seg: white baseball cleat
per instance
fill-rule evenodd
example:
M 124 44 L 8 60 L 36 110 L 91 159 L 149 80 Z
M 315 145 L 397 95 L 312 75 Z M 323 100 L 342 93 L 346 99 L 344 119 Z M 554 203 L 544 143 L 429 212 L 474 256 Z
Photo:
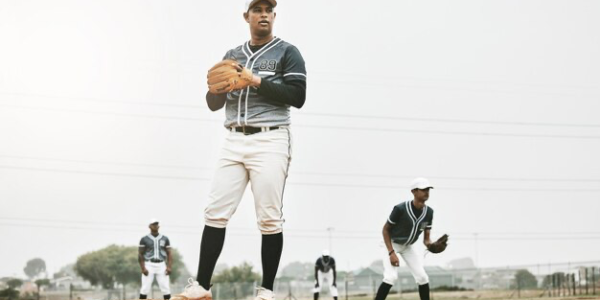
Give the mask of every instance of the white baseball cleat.
M 189 278 L 188 281 L 189 284 L 184 289 L 183 293 L 171 297 L 171 300 L 212 300 L 212 294 L 210 290 L 206 290 L 201 286 L 200 286 L 198 282 L 193 279 L 195 278 Z
M 273 291 L 267 289 L 262 287 L 258 287 L 260 288 L 257 288 L 257 295 L 255 298 L 255 300 L 274 300 L 274 295 Z

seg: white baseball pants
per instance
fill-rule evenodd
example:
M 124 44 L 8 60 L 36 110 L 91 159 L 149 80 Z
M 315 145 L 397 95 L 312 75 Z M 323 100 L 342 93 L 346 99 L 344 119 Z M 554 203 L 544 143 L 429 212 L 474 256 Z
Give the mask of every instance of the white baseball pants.
M 140 294 L 144 295 L 148 295 L 151 290 L 152 285 L 155 277 L 163 296 L 164 295 L 170 294 L 169 276 L 166 273 L 166 262 L 157 263 L 149 262 L 145 262 L 145 266 L 148 271 L 148 275 L 141 274 L 141 285 Z
M 318 271 L 317 277 L 319 286 L 315 288 L 314 287 L 313 293 L 320 293 L 325 282 L 329 283 L 328 284 L 329 290 L 332 297 L 338 297 L 338 292 L 337 287 L 333 286 L 334 277 L 333 275 L 333 271 L 331 271 L 324 273 L 320 271 Z
M 429 279 L 424 268 L 422 258 L 412 247 L 412 245 L 403 245 L 392 243 L 392 245 L 395 251 L 405 262 L 418 285 L 423 285 L 429 283 Z M 391 285 L 395 284 L 398 277 L 398 266 L 392 266 L 389 255 L 384 243 L 382 243 L 383 251 L 382 249 L 383 255 L 384 277 L 383 282 Z
M 248 183 L 250 182 L 254 199 L 258 227 L 262 234 L 276 234 L 282 232 L 282 225 L 284 221 L 282 212 L 285 183 L 291 158 L 292 140 L 289 128 L 285 127 L 279 129 L 247 135 L 239 132 L 229 132 L 220 155 L 207 206 L 205 210 L 205 224 L 212 227 L 225 228 L 238 206 Z

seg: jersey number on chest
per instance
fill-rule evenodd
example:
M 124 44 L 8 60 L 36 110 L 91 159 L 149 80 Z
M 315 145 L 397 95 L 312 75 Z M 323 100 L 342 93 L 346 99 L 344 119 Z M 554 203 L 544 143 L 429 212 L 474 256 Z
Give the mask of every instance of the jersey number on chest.
M 276 60 L 262 60 L 258 66 L 260 71 L 274 71 L 276 70 L 277 62 Z

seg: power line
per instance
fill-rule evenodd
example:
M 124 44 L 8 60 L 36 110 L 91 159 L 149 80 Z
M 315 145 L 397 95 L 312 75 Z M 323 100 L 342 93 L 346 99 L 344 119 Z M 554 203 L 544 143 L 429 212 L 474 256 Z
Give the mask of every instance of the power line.
M 489 270 L 499 270 L 497 269 L 505 270 L 509 267 L 514 270 L 515 269 L 533 268 L 546 267 L 546 264 L 530 264 L 512 265 L 508 265 L 493 267 L 466 268 L 458 268 L 450 269 L 447 271 L 456 272 L 470 271 Z M 551 263 L 552 267 L 567 266 L 571 268 L 577 268 L 577 266 L 596 264 L 600 263 L 600 261 L 579 261 L 577 262 L 561 262 L 557 263 L 553 262 Z M 561 269 L 563 268 L 558 268 Z
M 493 121 L 475 120 L 445 119 L 441 118 L 425 118 L 403 117 L 381 116 L 354 114 L 319 113 L 301 113 L 304 115 L 309 115 L 330 117 L 343 118 L 363 119 L 386 120 L 404 121 L 427 122 L 453 123 L 472 124 L 506 125 L 513 126 L 538 126 L 561 127 L 585 127 L 600 128 L 600 124 L 585 124 L 563 123 L 526 122 Z
M 82 220 L 51 219 L 41 218 L 29 218 L 7 217 L 0 217 L 0 221 L 15 222 L 54 223 L 61 223 L 81 225 L 85 225 L 116 226 L 127 226 L 139 228 L 143 224 L 139 223 L 127 222 L 104 221 L 102 222 L 98 221 Z M 170 223 L 166 226 L 170 228 L 192 229 L 194 230 L 201 229 L 203 225 L 194 226 L 192 225 L 174 224 Z M 252 230 L 256 230 L 256 228 L 247 228 L 227 226 L 228 231 L 234 230 L 245 231 Z M 292 231 L 313 232 L 321 232 L 321 230 L 313 229 L 292 229 Z M 291 229 L 286 229 L 287 232 Z
M 196 166 L 141 163 L 121 162 L 101 161 L 55 158 L 15 155 L 0 154 L 0 157 L 28 160 L 53 161 L 64 162 L 70 162 L 90 164 L 97 164 L 149 167 L 162 168 L 192 170 L 213 170 L 213 168 Z M 578 178 L 526 178 L 518 177 L 514 178 L 504 177 L 471 177 L 449 176 L 428 176 L 432 178 L 447 180 L 470 181 L 498 181 L 521 182 L 600 182 L 600 179 Z M 414 176 L 406 175 L 369 174 L 351 173 L 329 172 L 299 171 L 291 170 L 292 174 L 300 175 L 321 176 L 349 177 L 366 178 L 408 179 L 414 178 Z
M 168 107 L 193 108 L 205 108 L 205 106 L 200 105 L 188 104 L 170 103 L 139 101 L 116 100 L 106 99 L 102 99 L 87 97 L 80 97 L 51 95 L 45 94 L 28 93 L 6 92 L 0 92 L 0 94 L 5 95 L 11 95 L 25 97 L 32 97 L 54 99 L 59 99 L 69 101 L 79 102 L 86 101 L 84 102 L 105 103 L 116 103 L 129 104 L 149 106 Z
M 186 117 L 168 116 L 155 115 L 139 114 L 125 113 L 105 112 L 93 111 L 77 109 L 72 109 L 40 107 L 36 107 L 17 105 L 4 104 L 0 104 L 0 106 L 14 108 L 30 110 L 46 111 L 59 112 L 80 113 L 101 115 L 105 115 L 123 117 L 143 118 L 148 119 L 176 120 L 181 121 L 209 122 L 217 122 L 218 120 L 199 118 Z
M 8 169 L 19 170 L 32 171 L 51 172 L 62 173 L 85 174 L 94 175 L 111 176 L 134 177 L 156 179 L 164 179 L 185 180 L 208 181 L 213 179 L 203 177 L 181 176 L 152 175 L 132 173 L 122 173 L 106 172 L 92 171 L 70 170 L 51 168 L 24 167 L 0 165 L 0 169 Z
M 572 139 L 600 139 L 600 136 L 580 135 L 559 135 L 537 134 L 504 133 L 484 132 L 451 131 L 433 130 L 396 129 L 384 128 L 362 127 L 335 126 L 325 125 L 311 125 L 301 124 L 299 125 L 293 125 L 296 127 L 353 131 L 395 132 L 400 133 L 438 134 L 449 135 L 478 136 L 491 136 L 508 137 L 531 138 L 549 138 Z M 122 113 L 104 112 L 70 109 L 61 109 L 34 107 L 15 105 L 0 104 L 2 106 L 22 109 L 46 111 L 61 112 L 83 113 L 103 115 L 112 115 L 122 117 L 131 117 L 153 119 L 188 121 L 213 122 L 219 122 L 219 120 L 211 119 L 183 117 L 153 115 Z
M 296 125 L 296 127 L 342 130 L 361 131 L 392 132 L 416 133 L 425 134 L 434 134 L 457 135 L 486 136 L 515 137 L 535 138 L 533 137 L 542 138 L 551 138 L 574 139 L 600 139 L 600 136 L 554 135 L 532 134 L 524 134 L 502 133 L 480 132 L 451 131 L 431 130 L 396 129 L 384 128 L 356 127 L 335 126 L 325 125 Z
M 555 232 L 502 232 L 490 231 L 488 232 L 451 232 L 448 234 L 455 235 L 467 235 L 471 236 L 475 234 L 480 235 L 488 235 L 492 236 L 501 235 L 519 235 L 523 236 L 542 235 L 600 235 L 600 231 L 589 231 L 573 232 L 569 231 L 561 232 L 553 231 Z
M 540 241 L 583 240 L 600 240 L 600 236 L 563 236 L 561 237 L 492 237 L 488 238 L 482 237 L 477 238 L 478 241 L 517 241 Z M 83 230 L 96 231 L 107 231 L 114 232 L 117 228 L 93 227 L 86 227 L 67 225 L 39 224 L 20 224 L 0 222 L 0 226 L 11 227 L 26 227 L 35 228 L 58 229 Z M 367 236 L 361 235 L 335 235 L 332 239 L 345 239 L 368 240 L 378 240 L 382 238 L 380 236 L 372 235 Z M 318 235 L 286 233 L 287 237 L 299 238 L 322 239 L 328 239 L 329 235 Z M 169 233 L 200 236 L 200 232 L 194 232 L 174 230 L 169 230 Z M 249 237 L 259 235 L 258 232 L 254 234 L 246 233 L 237 233 L 228 233 L 228 235 Z M 118 232 L 140 232 L 140 230 L 122 228 L 118 228 Z M 453 237 L 452 240 L 473 240 L 476 238 L 468 237 Z
M 370 77 L 354 73 L 340 73 L 328 71 L 313 71 L 313 73 L 320 74 L 325 74 L 325 76 L 318 76 L 311 81 L 317 84 L 324 83 L 330 83 L 344 85 L 351 85 L 354 87 L 373 86 L 389 88 L 390 86 L 397 87 L 417 89 L 440 90 L 466 91 L 484 93 L 521 94 L 526 94 L 591 98 L 597 99 L 598 95 L 594 94 L 587 94 L 563 92 L 543 91 L 522 91 L 511 89 L 507 89 L 484 87 L 474 87 L 458 86 L 454 84 L 451 86 L 431 84 L 439 81 L 465 83 L 473 85 L 489 84 L 490 83 L 497 85 L 498 83 L 505 84 L 508 82 L 496 81 L 484 81 L 468 80 L 444 79 L 422 78 L 410 76 L 380 76 L 379 80 L 375 81 Z M 517 86 L 532 86 L 548 88 L 558 86 L 555 84 L 545 84 L 507 83 Z M 570 89 L 576 88 L 579 89 L 598 89 L 594 86 L 566 86 Z M 29 93 L 18 93 L 14 92 L 8 94 L 21 95 L 25 94 L 36 95 Z M 340 76 L 348 76 L 348 78 L 340 80 Z M 414 81 L 421 81 L 415 85 Z M 329 76 L 332 74 L 338 74 L 334 76 Z
M 519 86 L 527 86 L 542 87 L 546 88 L 550 87 L 554 88 L 558 86 L 563 88 L 586 89 L 600 89 L 600 85 L 569 85 L 554 83 L 547 84 L 539 83 L 512 82 L 500 80 L 463 79 L 439 78 L 410 76 L 400 76 L 396 75 L 392 76 L 385 76 L 381 77 L 391 80 L 405 80 L 437 82 L 443 81 L 444 82 L 463 82 L 479 84 L 501 84 Z M 327 70 L 315 70 L 310 73 L 325 74 L 333 74 L 335 79 L 341 76 L 348 76 L 352 78 L 359 78 L 357 77 L 369 78 L 369 76 L 361 72 L 356 73 L 344 72 L 339 72 Z
M 13 155 L 8 155 L 0 154 L 0 157 L 19 159 L 32 160 L 51 161 L 66 162 L 70 162 L 90 164 L 95 164 L 127 166 L 144 167 L 164 168 L 177 169 L 205 170 L 212 170 L 212 168 L 204 167 L 177 165 L 152 164 L 146 163 L 117 162 L 103 161 L 81 160 L 74 159 L 52 158 L 46 158 L 29 156 Z
M 0 222 L 0 226 L 9 227 L 19 227 L 53 229 L 81 230 L 94 231 L 107 231 L 113 233 L 118 229 L 112 228 L 87 227 L 58 225 L 47 225 L 25 224 L 20 224 L 4 223 Z M 328 236 L 311 235 L 303 234 L 286 233 L 286 237 L 315 239 L 328 239 Z M 173 230 L 169 230 L 169 234 L 193 235 L 200 238 L 201 232 L 193 232 Z M 255 234 L 243 233 L 227 232 L 227 235 L 246 237 L 253 237 L 260 236 L 260 232 L 257 229 Z M 347 239 L 354 239 L 363 240 L 365 239 L 376 240 L 382 237 L 357 237 L 350 236 L 346 237 L 340 237 Z M 119 228 L 118 232 L 132 232 L 139 233 L 141 230 Z
M 430 178 L 449 180 L 481 181 L 498 181 L 527 182 L 600 182 L 600 179 L 568 178 L 523 178 L 515 177 L 517 178 L 499 177 L 471 177 L 449 176 L 427 176 Z M 404 179 L 411 179 L 415 176 L 403 175 L 370 174 L 347 173 L 331 172 L 312 172 L 308 171 L 304 172 L 299 171 L 295 172 L 292 169 L 291 173 L 295 174 L 306 175 L 326 176 L 347 177 L 372 178 Z
M 306 112 L 302 111 L 298 114 L 309 116 L 328 117 L 358 119 L 387 120 L 422 122 L 434 122 L 447 123 L 478 124 L 500 125 L 513 126 L 531 126 L 564 127 L 584 127 L 599 128 L 600 124 L 587 124 L 565 123 L 532 122 L 514 121 L 498 121 L 476 120 L 437 118 L 421 118 L 411 117 L 385 116 L 354 114 L 325 113 L 315 112 Z M 176 104 L 149 102 L 123 101 L 117 100 L 103 100 L 91 98 L 86 98 L 63 96 L 48 96 L 41 94 L 7 93 L 0 92 L 0 94 L 16 95 L 34 97 L 57 99 L 61 99 L 65 98 L 71 101 L 76 101 L 81 100 L 89 102 L 104 103 L 118 103 L 153 106 L 168 107 L 191 108 L 198 108 L 202 110 L 209 111 L 206 106 L 190 104 Z M 31 108 L 27 106 L 15 106 L 22 108 Z M 134 113 L 133 116 L 140 116 Z M 5 107 L 7 104 L 3 104 Z
M 56 223 L 63 223 L 81 225 L 119 226 L 129 226 L 138 228 L 144 224 L 129 222 L 101 221 L 79 220 L 58 219 L 36 218 L 10 217 L 0 216 L 0 221 L 13 222 Z M 600 231 L 566 232 L 557 232 L 552 232 L 448 232 L 453 238 L 460 235 L 471 237 L 475 234 L 482 236 L 488 235 L 493 237 L 498 235 L 519 236 L 536 236 L 545 235 L 564 236 L 579 235 L 600 236 Z M 336 229 L 334 233 L 344 233 L 344 236 L 355 234 L 361 236 L 365 235 L 372 236 L 373 231 Z M 320 233 L 324 235 L 329 234 L 326 228 L 322 229 L 306 228 L 286 228 L 286 232 L 292 231 L 295 232 L 307 232 Z M 165 226 L 170 228 L 193 229 L 200 229 L 202 225 L 195 226 L 191 225 L 175 224 L 170 223 Z M 254 231 L 257 228 L 246 228 L 227 226 L 228 231 L 233 230 L 250 230 Z
M 105 231 L 113 233 L 117 230 L 120 232 L 127 232 L 138 233 L 142 230 L 129 229 L 119 228 L 109 228 L 87 227 L 76 226 L 54 225 L 50 225 L 22 224 L 0 223 L 0 226 L 9 227 L 22 227 L 33 228 L 56 229 L 78 230 L 91 231 Z M 169 231 L 170 233 L 174 233 L 178 234 L 200 236 L 200 232 L 192 232 L 180 231 L 174 230 L 176 231 Z M 252 236 L 248 234 L 233 233 L 227 233 L 234 236 Z
M 84 174 L 108 176 L 139 177 L 139 178 L 162 179 L 187 180 L 198 181 L 210 181 L 213 179 L 204 177 L 180 176 L 152 175 L 129 173 L 119 173 L 92 171 L 70 170 L 51 168 L 23 167 L 0 165 L 0 169 L 9 169 L 31 171 L 53 172 L 64 173 Z M 486 192 L 600 192 L 600 189 L 567 189 L 545 188 L 532 189 L 530 188 L 496 188 L 474 187 L 463 188 L 459 187 L 445 187 L 441 186 L 440 189 L 451 191 Z M 291 185 L 347 188 L 365 188 L 388 189 L 398 189 L 407 188 L 406 186 L 392 185 L 348 184 L 327 183 L 305 182 L 301 182 L 291 181 L 287 183 Z
M 586 94 L 583 95 L 574 93 L 533 91 L 516 91 L 482 88 L 475 88 L 452 86 L 443 86 L 421 85 L 412 84 L 412 85 L 391 81 L 387 82 L 383 81 L 373 82 L 366 81 L 336 80 L 327 79 L 319 81 L 323 83 L 343 85 L 352 85 L 353 88 L 362 89 L 369 87 L 390 88 L 392 85 L 395 89 L 399 88 L 437 90 L 460 91 L 466 91 L 480 93 L 491 93 L 506 94 L 521 95 L 528 94 L 554 96 L 574 97 L 592 99 L 596 99 L 600 96 L 593 94 L 588 95 Z M 325 87 L 329 87 L 327 84 Z
M 486 192 L 600 192 L 600 189 L 567 189 L 545 188 L 497 188 L 475 187 L 449 187 L 441 186 L 436 188 L 443 190 L 454 191 L 479 192 L 485 191 Z M 408 186 L 392 185 L 383 185 L 353 184 L 322 183 L 304 182 L 290 182 L 290 184 L 297 185 L 317 186 L 324 187 L 332 187 L 355 188 L 366 188 L 389 189 L 403 189 L 408 188 Z

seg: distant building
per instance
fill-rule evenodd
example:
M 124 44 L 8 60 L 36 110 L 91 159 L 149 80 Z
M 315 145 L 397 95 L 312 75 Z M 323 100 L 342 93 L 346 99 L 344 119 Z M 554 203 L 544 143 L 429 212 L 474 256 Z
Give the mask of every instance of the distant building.
M 515 275 L 518 269 L 508 268 L 487 268 L 483 269 L 471 268 L 466 269 L 451 269 L 447 271 L 452 273 L 454 277 L 454 285 L 466 289 L 509 289 L 512 283 L 514 283 Z
M 354 273 L 354 286 L 360 290 L 368 291 L 372 291 L 374 286 L 376 287 L 381 284 L 383 277 L 383 266 L 373 265 Z M 430 287 L 434 288 L 442 286 L 454 286 L 455 284 L 453 274 L 441 267 L 437 266 L 425 266 L 425 272 L 429 275 L 430 283 Z M 401 289 L 414 290 L 418 287 L 410 271 L 407 267 L 400 267 L 398 270 L 398 282 L 400 285 Z
M 472 258 L 468 257 L 464 257 L 466 258 L 461 258 L 452 260 L 447 264 L 447 268 L 452 270 L 469 269 L 475 269 L 476 267 Z
M 78 276 L 74 269 L 74 264 L 69 264 L 53 275 L 53 279 L 51 281 L 51 288 L 55 290 L 66 290 L 70 289 L 70 285 L 77 289 L 89 289 L 93 287 L 89 282 L 82 278 Z

